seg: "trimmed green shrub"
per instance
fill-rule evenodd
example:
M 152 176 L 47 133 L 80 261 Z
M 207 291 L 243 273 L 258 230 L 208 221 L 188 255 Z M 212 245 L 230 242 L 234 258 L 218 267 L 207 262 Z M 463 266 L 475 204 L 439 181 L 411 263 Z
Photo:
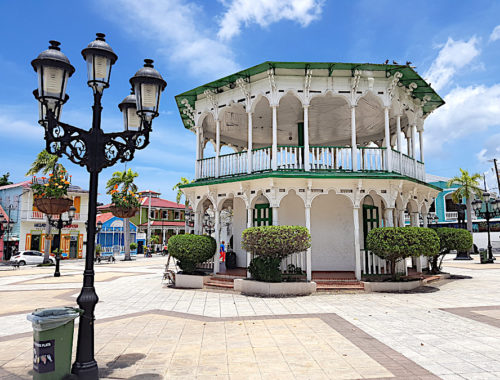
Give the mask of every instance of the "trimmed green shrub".
M 173 257 L 178 260 L 178 265 L 183 272 L 187 274 L 192 274 L 196 272 L 196 266 L 208 260 L 214 256 L 216 251 L 216 245 L 214 239 L 208 236 L 185 234 L 180 235 L 175 235 L 170 238 L 168 242 L 169 253 Z
M 381 258 L 390 261 L 392 277 L 396 279 L 395 267 L 397 262 L 408 257 L 424 255 L 430 256 L 436 254 L 439 250 L 439 240 L 434 230 L 429 228 L 413 227 L 385 227 L 381 228 L 375 228 L 368 233 L 366 243 L 368 249 Z
M 260 256 L 266 256 L 283 258 L 293 253 L 305 251 L 310 247 L 311 238 L 309 232 L 306 227 L 300 226 L 263 226 L 259 227 L 253 227 L 245 229 L 242 234 L 242 247 L 246 250 Z
M 271 282 L 282 282 L 282 274 L 280 268 L 281 259 L 279 257 L 263 256 L 258 256 L 253 258 L 248 268 L 248 269 L 251 274 L 252 278 L 258 281 Z
M 439 239 L 440 244 L 438 253 L 430 255 L 431 268 L 433 273 L 440 273 L 442 262 L 446 254 L 453 250 L 460 252 L 466 252 L 470 250 L 473 244 L 472 234 L 468 230 L 453 228 L 443 227 L 441 228 L 436 228 L 435 230 Z
M 137 243 L 133 242 L 131 242 L 130 245 L 130 249 L 133 250 L 137 249 Z
M 263 226 L 259 227 L 252 227 L 243 231 L 242 236 L 242 248 L 256 255 L 250 264 L 248 269 L 254 279 L 259 281 L 274 282 L 281 282 L 282 278 L 280 268 L 281 259 L 291 254 L 307 250 L 311 244 L 311 238 L 309 232 L 306 227 L 298 226 Z

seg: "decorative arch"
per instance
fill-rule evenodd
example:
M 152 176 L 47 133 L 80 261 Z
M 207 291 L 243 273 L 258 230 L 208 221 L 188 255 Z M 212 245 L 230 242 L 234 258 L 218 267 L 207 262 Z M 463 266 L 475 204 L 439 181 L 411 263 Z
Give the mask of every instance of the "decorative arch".
M 345 96 L 331 92 L 324 94 L 319 94 L 312 96 L 309 105 L 309 140 L 311 146 L 326 145 L 340 145 L 349 144 L 351 137 L 351 112 L 349 100 Z

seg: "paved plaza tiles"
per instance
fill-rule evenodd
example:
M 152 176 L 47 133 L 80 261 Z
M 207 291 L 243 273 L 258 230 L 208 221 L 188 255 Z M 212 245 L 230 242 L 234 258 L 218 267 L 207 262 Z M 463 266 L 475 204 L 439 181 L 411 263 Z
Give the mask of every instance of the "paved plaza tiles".
M 349 293 L 321 294 L 308 297 L 272 298 L 247 297 L 231 292 L 182 290 L 169 288 L 160 282 L 166 257 L 136 260 L 96 266 L 96 286 L 100 301 L 96 309 L 96 358 L 99 364 L 101 378 L 116 379 L 421 379 L 500 379 L 500 263 L 483 266 L 474 262 L 465 263 L 445 260 L 445 270 L 455 275 L 449 280 L 444 280 L 410 293 Z M 31 327 L 25 316 L 36 307 L 73 306 L 79 291 L 83 264 L 82 260 L 62 263 L 62 277 L 56 280 L 51 275 L 53 268 L 0 269 L 0 379 L 31 379 L 32 338 Z

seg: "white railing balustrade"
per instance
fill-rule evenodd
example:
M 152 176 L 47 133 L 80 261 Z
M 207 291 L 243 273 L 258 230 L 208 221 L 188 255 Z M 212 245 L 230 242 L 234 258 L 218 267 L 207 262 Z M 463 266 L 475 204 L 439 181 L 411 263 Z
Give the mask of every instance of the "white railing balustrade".
M 254 172 L 266 171 L 271 169 L 271 147 L 266 147 L 264 148 L 252 149 L 252 168 Z
M 390 152 L 392 159 L 392 171 L 397 173 L 401 173 L 401 153 L 395 150 L 391 149 Z
M 404 154 L 402 154 L 401 159 L 402 165 L 400 174 L 413 178 L 415 178 L 415 166 L 414 159 Z
M 219 176 L 226 176 L 237 175 L 242 174 L 247 172 L 247 152 L 241 152 L 237 153 L 223 155 L 220 156 L 220 165 Z
M 214 157 L 210 157 L 212 158 L 207 158 L 198 160 L 197 165 L 198 163 L 198 168 L 199 178 L 215 178 L 216 158 Z
M 359 147 L 357 151 L 359 170 L 364 171 L 386 171 L 385 156 L 386 148 Z
M 380 258 L 374 254 L 370 251 L 366 250 L 360 250 L 361 255 L 360 259 L 361 265 L 361 270 L 363 274 L 390 274 L 390 262 Z
M 414 178 L 418 179 L 418 180 L 426 182 L 425 181 L 425 167 L 423 163 L 417 160 L 416 163 L 416 174 Z
M 300 252 L 289 255 L 282 259 L 281 263 L 280 268 L 283 271 L 288 270 L 289 265 L 293 265 L 296 268 L 301 268 L 301 269 L 305 274 L 306 270 L 306 252 L 304 251 L 305 252 Z
M 448 220 L 458 220 L 458 212 L 446 212 L 445 215 L 445 219 Z
M 294 170 L 303 169 L 303 148 L 298 146 L 278 146 L 277 155 L 277 166 L 278 170 Z
M 310 166 L 311 170 L 329 170 L 333 171 L 342 170 L 352 170 L 351 159 L 351 147 L 319 147 L 310 147 Z
M 31 219 L 35 219 L 44 220 L 46 219 L 46 215 L 40 211 L 36 211 L 32 210 L 34 211 L 28 212 L 28 218 Z M 80 213 L 75 213 L 75 216 L 73 217 L 73 221 L 77 221 L 80 220 Z M 54 220 L 58 220 L 60 216 L 58 215 L 51 215 L 51 219 Z M 64 220 L 68 220 L 68 214 L 63 212 L 62 216 Z M 26 213 L 22 213 L 25 217 L 26 219 Z

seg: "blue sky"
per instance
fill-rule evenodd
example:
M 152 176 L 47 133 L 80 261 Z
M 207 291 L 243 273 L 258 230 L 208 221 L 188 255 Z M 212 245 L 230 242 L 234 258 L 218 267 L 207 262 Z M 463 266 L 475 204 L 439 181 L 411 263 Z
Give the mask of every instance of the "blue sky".
M 298 61 L 336 61 L 381 63 L 388 59 L 400 62 L 412 61 L 421 75 L 428 79 L 447 103 L 427 119 L 425 126 L 425 159 L 427 172 L 444 176 L 456 175 L 460 167 L 475 172 L 489 172 L 489 186 L 496 187 L 488 159 L 500 156 L 500 1 L 459 2 L 455 1 L 405 1 L 237 0 L 205 1 L 175 0 L 141 0 L 47 1 L 0 2 L 2 36 L 7 37 L 0 55 L 0 69 L 2 84 L 0 94 L 0 174 L 10 172 L 12 181 L 20 181 L 38 152 L 44 148 L 43 131 L 37 124 L 37 105 L 31 94 L 36 84 L 36 75 L 29 63 L 54 39 L 61 41 L 61 47 L 77 70 L 66 89 L 71 98 L 64 108 L 62 121 L 88 129 L 91 121 L 91 91 L 86 85 L 86 68 L 80 52 L 99 32 L 106 33 L 108 41 L 119 57 L 113 69 L 110 88 L 104 92 L 103 128 L 107 131 L 122 130 L 122 118 L 116 106 L 129 92 L 129 79 L 142 65 L 143 58 L 152 58 L 168 84 L 161 103 L 161 116 L 154 121 L 150 146 L 136 153 L 136 158 L 127 166 L 140 173 L 137 182 L 141 189 L 149 188 L 161 192 L 163 197 L 174 199 L 173 185 L 183 176 L 192 178 L 194 172 L 195 136 L 183 128 L 174 100 L 174 95 L 241 69 L 269 60 Z M 63 163 L 73 176 L 73 183 L 88 189 L 88 175 L 85 170 L 63 159 Z M 104 185 L 114 170 L 124 170 L 124 163 L 102 171 L 100 178 L 101 201 L 106 201 Z

